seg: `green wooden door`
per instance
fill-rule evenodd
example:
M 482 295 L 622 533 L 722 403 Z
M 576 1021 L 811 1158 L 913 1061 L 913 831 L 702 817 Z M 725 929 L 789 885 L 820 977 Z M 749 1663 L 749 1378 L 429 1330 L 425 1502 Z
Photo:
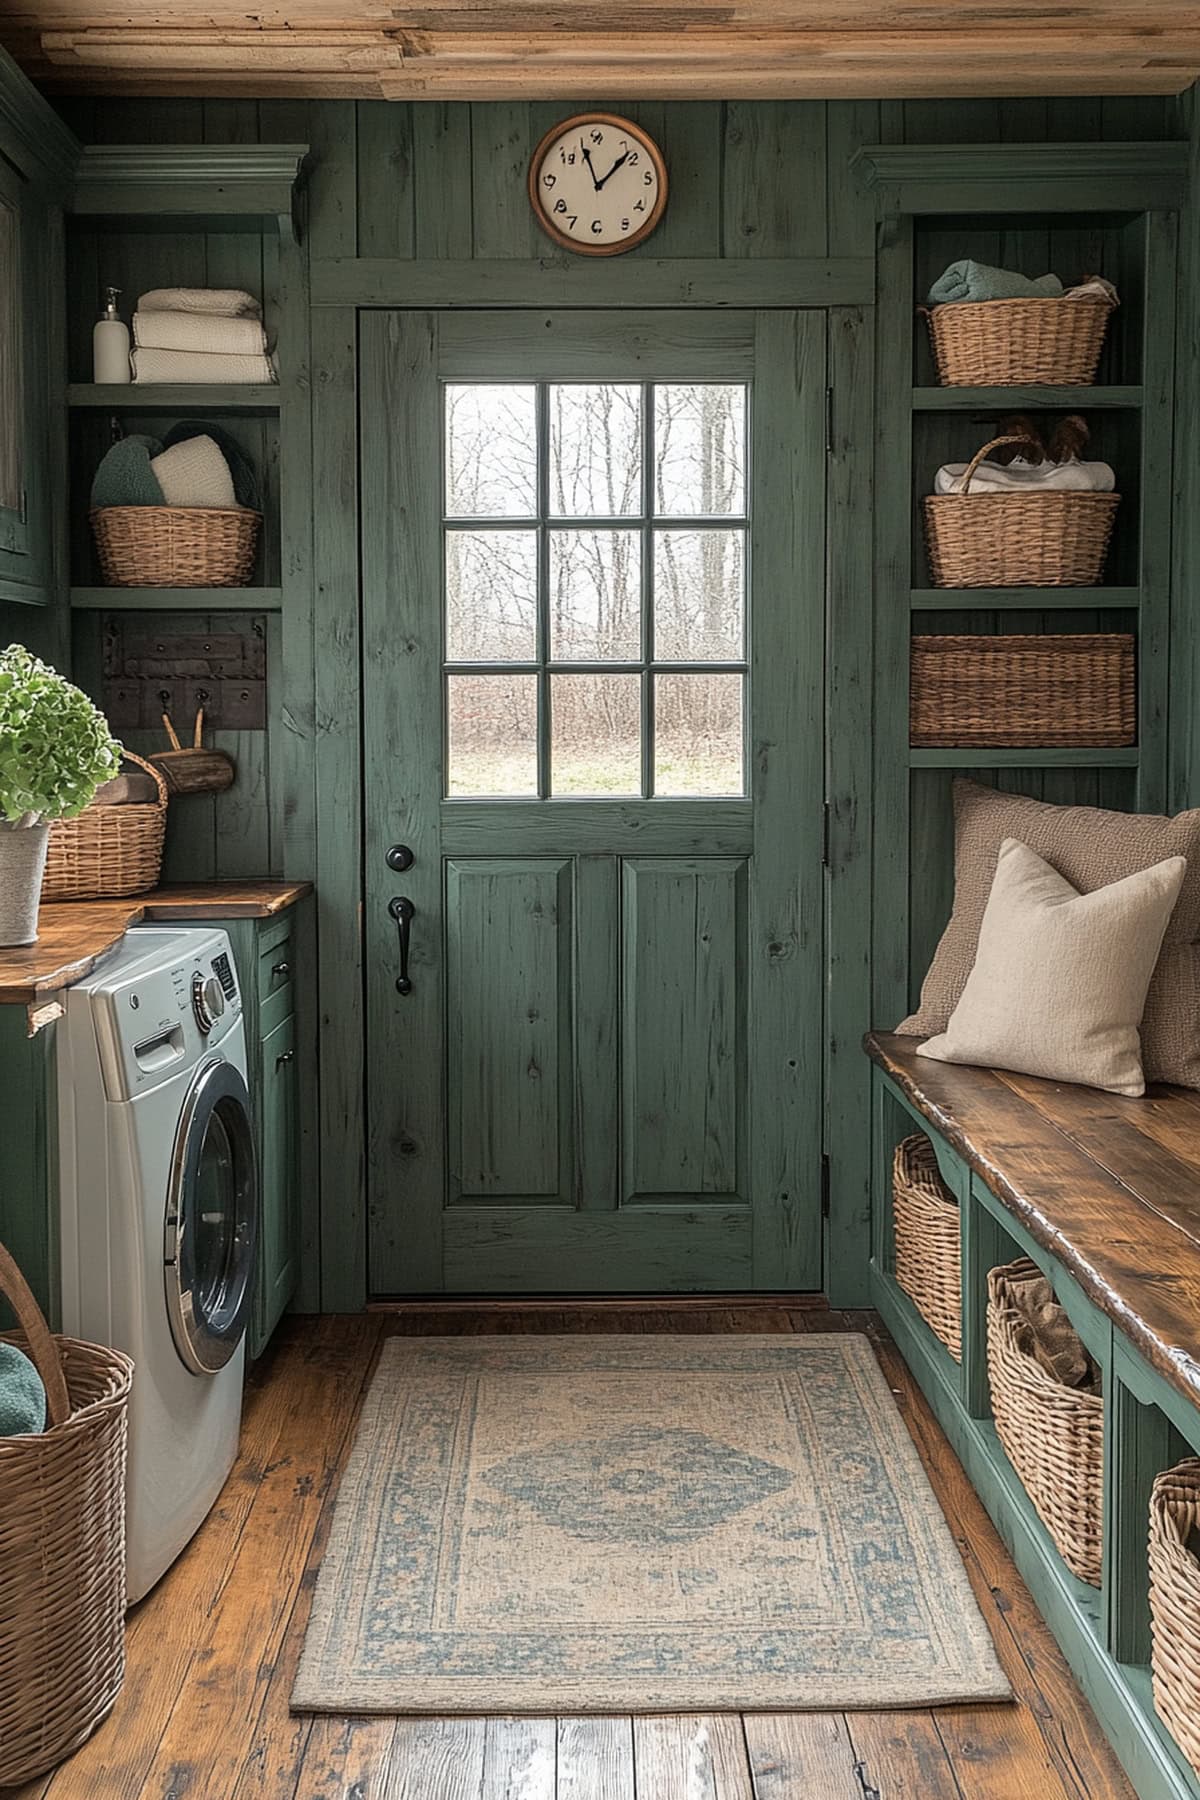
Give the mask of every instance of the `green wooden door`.
M 370 1290 L 375 1294 L 817 1289 L 821 1275 L 822 667 L 824 566 L 824 315 L 816 312 L 520 313 L 366 313 L 361 338 L 362 518 Z M 389 903 L 412 902 L 407 994 L 397 992 L 402 934 Z M 412 851 L 411 867 L 388 867 L 395 845 Z

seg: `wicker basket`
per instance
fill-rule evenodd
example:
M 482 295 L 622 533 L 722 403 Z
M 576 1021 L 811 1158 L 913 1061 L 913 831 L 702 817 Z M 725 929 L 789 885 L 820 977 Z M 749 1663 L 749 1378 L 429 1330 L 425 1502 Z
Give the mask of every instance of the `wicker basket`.
M 51 823 L 42 897 L 45 902 L 127 896 L 146 891 L 157 885 L 161 867 L 167 811 L 167 785 L 158 768 L 127 749 L 123 756 L 153 776 L 158 793 L 157 802 L 107 806 L 92 804 L 75 818 Z
M 1032 494 L 1013 492 L 970 494 L 970 480 L 988 452 L 1005 445 L 1026 443 L 1020 435 L 1006 434 L 986 442 L 969 463 L 959 494 L 926 496 L 923 503 L 926 545 L 932 583 L 936 587 L 1090 586 L 1100 582 L 1120 496 L 1106 493 L 1057 491 Z
M 928 1137 L 920 1133 L 904 1138 L 896 1147 L 893 1163 L 893 1205 L 896 1278 L 932 1330 L 956 1361 L 961 1361 L 961 1224 L 959 1207 L 941 1179 L 933 1147 Z
M 1200 1774 L 1200 1564 L 1195 1541 L 1200 1529 L 1200 1459 L 1190 1458 L 1157 1476 L 1152 1487 L 1149 1514 L 1150 1603 L 1152 1635 L 1151 1667 L 1155 1707 L 1194 1769 Z
M 1068 746 L 1120 747 L 1136 743 L 1134 637 L 1117 633 L 1007 636 L 915 636 L 911 643 L 910 740 L 913 747 Z
M 90 517 L 105 584 L 122 587 L 229 587 L 247 585 L 252 577 L 262 514 L 245 508 L 149 506 L 119 506 L 94 509 Z
M 1018 385 L 1089 385 L 1093 382 L 1112 306 L 1108 300 L 1043 297 L 977 302 L 955 302 L 924 309 L 940 383 L 949 386 Z
M 38 1368 L 47 1392 L 48 1429 L 43 1434 L 0 1438 L 0 1786 L 27 1781 L 46 1772 L 79 1747 L 110 1711 L 124 1677 L 126 1421 L 133 1365 L 122 1353 L 50 1334 L 38 1307 L 8 1253 L 0 1245 L 0 1290 L 12 1304 L 22 1330 L 7 1337 L 23 1346 Z
M 1077 1390 L 1057 1382 L 1020 1344 L 1021 1314 L 1010 1296 L 1010 1279 L 1033 1272 L 1035 1265 L 1026 1258 L 990 1270 L 988 1278 L 987 1349 L 993 1420 L 1000 1442 L 1067 1567 L 1081 1580 L 1098 1588 L 1101 1580 L 1103 1463 L 1103 1402 L 1100 1394 Z

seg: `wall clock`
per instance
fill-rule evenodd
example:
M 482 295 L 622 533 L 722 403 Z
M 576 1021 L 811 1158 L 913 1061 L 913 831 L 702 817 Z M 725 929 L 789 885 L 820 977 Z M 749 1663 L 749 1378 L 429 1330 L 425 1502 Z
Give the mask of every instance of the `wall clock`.
M 646 239 L 660 221 L 667 199 L 667 172 L 660 148 L 644 130 L 623 117 L 604 113 L 582 113 L 557 124 L 542 138 L 531 160 L 528 181 L 530 202 L 540 225 L 555 242 L 580 254 L 611 255 L 625 252 Z

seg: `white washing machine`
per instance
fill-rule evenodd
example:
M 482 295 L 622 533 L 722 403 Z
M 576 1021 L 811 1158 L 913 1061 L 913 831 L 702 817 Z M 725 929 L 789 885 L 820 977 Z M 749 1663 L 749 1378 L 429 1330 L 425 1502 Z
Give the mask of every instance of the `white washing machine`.
M 247 1323 L 252 1299 L 258 1196 L 240 991 L 227 935 L 207 927 L 142 926 L 133 928 L 97 972 L 68 991 L 58 1033 L 62 1322 L 66 1333 L 123 1349 L 135 1362 L 130 1412 L 127 1521 L 128 1601 L 139 1600 L 175 1560 L 210 1510 L 235 1458 L 240 1424 Z

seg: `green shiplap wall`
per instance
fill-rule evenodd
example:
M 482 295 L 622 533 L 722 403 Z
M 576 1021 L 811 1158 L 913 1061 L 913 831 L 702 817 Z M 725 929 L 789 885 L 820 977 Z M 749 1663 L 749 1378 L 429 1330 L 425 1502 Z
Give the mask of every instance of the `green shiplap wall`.
M 261 865 L 318 880 L 321 1184 L 310 1208 L 306 1303 L 355 1308 L 366 1293 L 361 1070 L 360 837 L 356 791 L 360 744 L 353 309 L 311 308 L 303 344 L 294 310 L 286 355 L 312 388 L 311 435 L 290 425 L 280 434 L 278 554 L 270 569 L 283 588 L 283 611 L 269 649 L 273 730 L 241 748 L 241 765 L 253 791 L 211 799 L 195 829 L 177 814 L 170 865 L 191 875 L 246 873 L 262 836 Z M 881 611 L 872 594 L 873 445 L 890 418 L 879 384 L 910 381 L 913 345 L 908 320 L 893 320 L 894 350 L 877 346 L 874 308 L 839 307 L 829 315 L 829 365 L 835 394 L 829 476 L 827 763 L 831 811 L 826 1017 L 832 1204 L 827 1281 L 836 1300 L 865 1298 L 867 1068 L 857 1043 L 867 1024 L 890 1025 L 916 985 L 949 909 L 951 838 L 948 773 L 924 769 L 908 775 L 912 846 L 890 833 L 886 807 L 876 816 L 876 772 L 903 766 L 905 743 L 884 741 L 873 723 L 905 652 L 908 624 Z M 877 239 L 873 207 L 849 167 L 861 144 L 1137 140 L 1183 135 L 1196 112 L 1163 99 L 1028 101 L 595 103 L 636 117 L 661 140 L 671 172 L 671 201 L 661 230 L 618 264 L 636 306 L 640 263 L 663 258 L 736 259 L 872 255 Z M 562 260 L 532 223 L 523 187 L 529 154 L 544 130 L 576 106 L 564 103 L 421 104 L 98 100 L 63 106 L 67 121 L 84 141 L 306 141 L 314 147 L 306 247 L 309 265 L 329 259 Z M 266 243 L 191 235 L 118 248 L 132 301 L 142 277 L 259 282 L 270 310 L 276 273 Z M 1130 771 L 1004 770 L 984 778 L 1056 799 L 1135 804 Z M 78 375 L 98 302 L 106 252 L 79 235 L 71 300 L 72 361 Z M 1175 712 L 1188 708 L 1200 638 L 1180 625 L 1173 671 Z M 1199 791 L 1200 741 L 1176 727 L 1172 794 Z M 75 619 L 77 666 L 96 670 L 99 620 Z M 885 916 L 893 951 L 884 970 L 871 970 L 872 925 Z M 1180 309 L 1195 368 L 1195 306 Z M 952 628 L 959 615 L 926 615 L 925 626 Z M 1192 220 L 1192 292 L 1200 262 Z M 1071 613 L 1070 628 L 1086 627 L 1088 615 Z

